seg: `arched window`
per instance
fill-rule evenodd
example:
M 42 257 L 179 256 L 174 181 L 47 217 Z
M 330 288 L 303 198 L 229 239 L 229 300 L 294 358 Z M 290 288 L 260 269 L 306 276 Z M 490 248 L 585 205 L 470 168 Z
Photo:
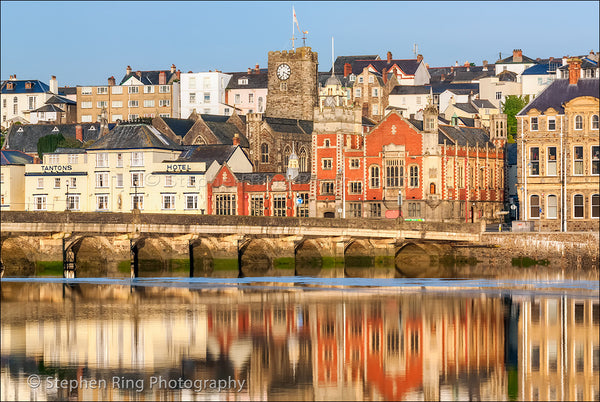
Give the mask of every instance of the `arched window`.
M 261 143 L 261 162 L 264 163 L 269 163 L 269 146 L 267 143 L 263 143 L 262 145 Z
M 409 177 L 410 181 L 409 183 L 410 187 L 419 187 L 419 167 L 416 165 L 412 165 L 409 169 Z
M 380 186 L 380 168 L 378 165 L 374 165 L 370 167 L 370 187 L 373 188 L 379 188 Z
M 573 217 L 576 218 L 584 218 L 584 196 L 580 194 L 576 194 L 573 198 Z
M 436 192 L 436 187 L 435 183 L 431 182 L 433 183 L 430 183 L 430 194 L 435 194 Z
M 303 147 L 300 152 L 299 159 L 299 168 L 300 172 L 304 172 L 308 171 L 307 166 L 307 153 L 305 149 Z
M 597 115 L 592 115 L 591 120 L 591 128 L 597 130 L 599 129 L 599 116 Z
M 287 169 L 289 162 L 289 158 L 291 154 L 291 149 L 288 144 L 288 146 L 285 147 L 284 152 L 283 160 L 284 164 L 284 168 Z
M 575 118 L 575 130 L 582 130 L 583 128 L 583 120 L 582 116 L 578 115 Z
M 530 198 L 530 218 L 535 218 L 539 219 L 540 217 L 540 199 L 539 195 L 531 195 Z

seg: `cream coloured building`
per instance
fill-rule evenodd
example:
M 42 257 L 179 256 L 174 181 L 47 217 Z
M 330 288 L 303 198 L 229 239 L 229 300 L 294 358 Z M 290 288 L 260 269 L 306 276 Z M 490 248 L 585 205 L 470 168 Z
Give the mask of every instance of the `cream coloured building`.
M 25 180 L 24 182 L 25 165 L 33 163 L 34 158 L 22 152 L 13 150 L 1 150 L 0 180 L 0 190 L 1 194 L 0 201 L 0 210 L 25 210 L 24 189 Z
M 205 180 L 206 162 L 177 161 L 184 149 L 149 125 L 135 124 L 131 125 L 120 125 L 85 150 L 60 149 L 54 153 L 44 155 L 44 163 L 40 165 L 27 165 L 25 169 L 25 210 L 40 211 L 62 211 L 67 210 L 87 212 L 128 212 L 137 207 L 143 212 L 166 213 L 204 213 L 206 209 L 206 184 Z

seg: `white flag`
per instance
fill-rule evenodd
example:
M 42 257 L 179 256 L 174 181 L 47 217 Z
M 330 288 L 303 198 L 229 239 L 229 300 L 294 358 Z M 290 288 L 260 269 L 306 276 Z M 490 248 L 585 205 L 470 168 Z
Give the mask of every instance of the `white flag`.
M 299 27 L 298 21 L 296 15 L 294 7 L 293 8 L 293 18 L 297 28 L 299 32 L 302 32 Z

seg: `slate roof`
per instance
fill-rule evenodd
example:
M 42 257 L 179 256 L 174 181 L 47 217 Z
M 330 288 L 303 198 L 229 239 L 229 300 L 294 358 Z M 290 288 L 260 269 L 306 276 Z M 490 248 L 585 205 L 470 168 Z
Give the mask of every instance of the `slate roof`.
M 352 65 L 355 62 L 360 60 L 364 61 L 365 60 L 379 60 L 379 55 L 356 55 L 354 56 L 338 56 L 334 63 L 334 69 L 336 74 L 343 74 L 345 64 L 348 63 Z M 331 69 L 328 70 L 329 74 L 331 74 Z
M 58 148 L 52 153 L 55 154 L 81 154 L 86 153 L 86 150 L 82 148 Z
M 452 82 L 456 82 L 460 81 L 465 82 L 469 82 L 481 79 L 482 78 L 493 76 L 495 75 L 495 70 L 481 71 L 473 71 L 471 68 L 470 71 L 455 71 Z
M 430 85 L 413 86 L 411 85 L 396 85 L 392 90 L 389 95 L 404 95 L 425 94 L 429 94 L 431 89 Z
M 373 127 L 377 124 L 376 123 L 374 120 L 367 118 L 369 117 L 363 116 L 362 117 L 362 125 L 364 126 Z
M 600 79 L 596 78 L 579 78 L 576 85 L 570 85 L 568 79 L 559 79 L 554 81 L 548 86 L 516 115 L 521 116 L 526 115 L 528 111 L 534 108 L 543 113 L 551 107 L 561 114 L 565 112 L 563 105 L 567 102 L 575 98 L 584 96 L 599 97 Z
M 47 135 L 60 133 L 66 138 L 76 138 L 76 125 L 82 125 L 83 142 L 98 140 L 100 125 L 99 123 L 75 123 L 73 124 L 29 124 L 13 125 L 9 128 L 3 149 L 18 150 L 31 154 L 37 154 L 37 144 L 40 138 Z M 116 124 L 109 124 L 107 128 L 111 129 Z M 56 127 L 59 131 L 53 131 Z
M 244 182 L 250 184 L 265 184 L 268 178 L 272 183 L 272 178 L 276 175 L 281 175 L 285 176 L 285 173 L 261 172 L 255 172 L 251 173 L 235 173 L 235 175 L 239 181 Z M 296 183 L 305 184 L 310 182 L 311 172 L 300 172 L 297 177 L 293 182 Z
M 239 130 L 237 126 L 232 123 L 227 122 L 230 116 L 226 116 L 203 114 L 202 113 L 201 118 L 217 138 L 221 144 L 232 145 L 235 134 L 239 134 L 240 142 L 241 147 L 249 147 L 249 143 L 247 137 Z
M 496 106 L 492 104 L 489 100 L 485 99 L 472 99 L 472 103 L 475 104 L 476 107 L 480 109 L 483 108 L 494 109 L 497 107 Z
M 76 95 L 77 93 L 77 87 L 60 87 L 58 88 L 60 96 L 61 95 Z
M 403 59 L 393 60 L 389 63 L 385 60 L 358 60 L 352 63 L 352 73 L 356 75 L 362 73 L 364 68 L 370 65 L 373 66 L 380 74 L 384 68 L 389 71 L 393 65 L 397 65 L 405 74 L 410 75 L 414 75 L 417 69 L 421 63 L 416 60 L 418 59 Z
M 475 127 L 475 120 L 474 118 L 470 118 L 464 117 L 460 116 L 462 117 L 458 117 L 458 121 L 459 119 L 463 124 L 464 126 L 469 127 Z
M 38 80 L 7 80 L 2 82 L 1 87 L 1 94 L 11 94 L 34 93 L 44 93 L 49 92 L 49 86 L 46 84 Z M 31 89 L 26 89 L 24 85 L 28 82 L 33 83 Z M 8 89 L 7 84 L 10 82 L 14 84 L 13 89 Z
M 535 64 L 538 63 L 534 60 L 524 55 L 522 55 L 522 61 L 518 62 L 517 61 L 513 61 L 513 54 L 510 56 L 501 60 L 496 61 L 496 64 L 527 64 L 531 63 Z
M 468 94 L 472 91 L 474 94 L 479 93 L 479 83 L 439 83 L 437 84 L 432 84 L 431 86 L 434 94 L 440 94 L 449 89 L 452 93 L 459 94 Z
M 162 118 L 167 125 L 177 136 L 184 137 L 191 128 L 195 122 L 194 120 L 190 119 L 173 118 L 169 118 L 164 117 Z
M 411 118 L 407 119 L 414 127 L 421 131 L 423 131 L 423 120 L 419 120 Z
M 52 104 L 47 104 L 37 109 L 33 110 L 33 112 L 64 112 L 64 110 Z
M 468 113 L 475 114 L 479 113 L 478 112 L 478 111 L 472 104 L 468 103 L 455 103 L 453 106 L 459 109 Z
M 268 89 L 268 74 L 265 70 L 265 72 L 255 73 L 253 70 L 251 73 L 245 72 L 229 73 L 233 75 L 232 76 L 227 86 L 227 90 L 236 89 L 262 89 L 260 88 Z M 238 84 L 238 80 L 242 78 L 248 78 L 248 84 L 244 85 Z
M 269 117 L 265 117 L 266 123 L 276 132 L 296 134 L 312 134 L 313 126 L 313 121 L 281 118 Z
M 543 63 L 534 65 L 524 70 L 521 75 L 547 75 L 554 71 L 562 65 L 561 60 L 552 62 L 552 64 L 548 63 Z
M 46 104 L 62 104 L 75 105 L 78 103 L 77 102 L 60 95 L 52 95 L 46 102 Z
M 596 68 L 598 68 L 598 64 L 594 61 L 587 58 L 581 58 L 582 62 L 581 65 L 581 69 Z M 557 68 L 560 70 L 567 70 L 569 69 L 569 65 L 567 64 L 563 66 L 561 62 L 561 66 Z
M 34 163 L 34 158 L 22 152 L 15 150 L 6 150 L 2 149 L 4 150 L 0 150 L 0 165 L 19 165 L 30 164 Z
M 221 165 L 228 160 L 239 146 L 217 144 L 219 145 L 202 145 L 194 146 L 194 148 L 187 150 L 181 154 L 177 161 L 198 162 L 206 162 L 207 165 L 213 161 L 217 161 Z
M 438 143 L 443 145 L 443 140 L 447 138 L 447 142 L 462 146 L 469 144 L 469 146 L 475 146 L 476 142 L 480 146 L 485 146 L 486 142 L 491 149 L 496 146 L 489 140 L 489 136 L 484 128 L 480 128 L 445 125 L 438 125 Z
M 141 81 L 143 85 L 159 85 L 159 76 L 161 71 L 165 72 L 166 83 L 168 83 L 173 79 L 177 79 L 176 72 L 171 73 L 170 69 L 165 70 L 145 71 L 140 71 L 141 77 L 137 76 L 137 71 L 133 71 L 130 73 L 125 75 L 121 81 L 119 85 L 121 85 L 129 79 L 129 78 L 134 77 L 140 81 Z
M 182 150 L 183 148 L 166 136 L 160 133 L 157 129 L 150 125 L 144 124 L 121 124 L 116 127 L 89 147 L 86 149 L 93 150 L 124 149 L 157 149 Z
M 477 80 L 489 76 L 494 76 L 495 72 L 495 64 L 487 64 L 487 71 L 484 71 L 484 66 L 469 66 L 433 67 L 427 68 L 430 75 L 430 84 L 439 83 L 446 83 L 458 81 L 468 81 Z M 440 80 L 444 74 L 444 81 Z M 468 67 L 469 71 L 466 71 Z
M 323 87 L 326 86 L 327 81 L 331 78 L 331 72 L 319 72 L 318 75 L 318 79 L 319 87 Z M 344 77 L 342 73 L 338 74 L 336 72 L 335 76 L 340 82 L 342 87 L 351 87 L 353 83 L 349 81 L 349 77 Z

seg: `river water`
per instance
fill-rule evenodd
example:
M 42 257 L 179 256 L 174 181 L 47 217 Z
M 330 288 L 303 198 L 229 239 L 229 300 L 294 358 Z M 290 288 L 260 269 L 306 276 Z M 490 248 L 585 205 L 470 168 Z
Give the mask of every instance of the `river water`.
M 447 400 L 600 400 L 599 282 L 574 280 L 450 279 L 267 277 L 263 278 L 178 278 L 100 279 L 4 278 L 1 283 L 1 400 Z

